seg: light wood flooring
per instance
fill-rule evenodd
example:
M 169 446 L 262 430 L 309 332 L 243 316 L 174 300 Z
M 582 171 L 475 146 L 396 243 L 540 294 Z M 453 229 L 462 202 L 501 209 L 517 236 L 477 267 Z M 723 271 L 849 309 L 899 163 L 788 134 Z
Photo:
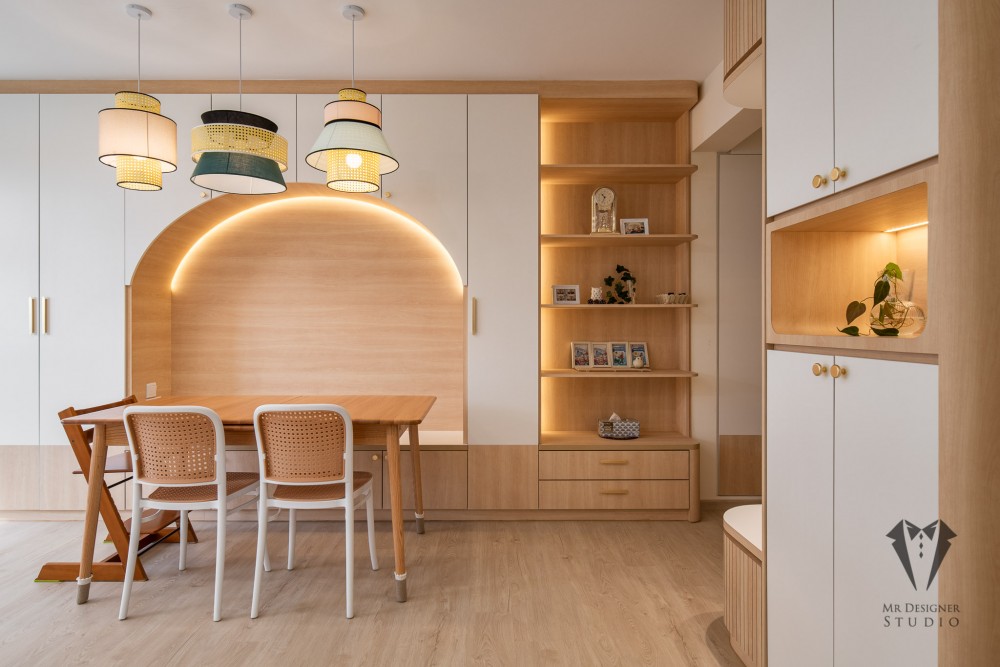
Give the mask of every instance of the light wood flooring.
M 272 522 L 269 541 L 274 570 L 265 576 L 260 618 L 249 619 L 256 523 L 229 521 L 222 622 L 211 622 L 215 543 L 213 522 L 196 522 L 201 543 L 189 546 L 187 571 L 177 572 L 177 545 L 159 545 L 143 559 L 151 581 L 135 583 L 129 620 L 117 621 L 121 584 L 94 583 L 87 605 L 75 605 L 75 583 L 33 583 L 33 578 L 45 560 L 78 560 L 81 522 L 0 522 L 0 665 L 306 665 L 739 665 L 724 627 L 721 511 L 707 510 L 703 522 L 428 522 L 426 535 L 416 535 L 407 523 L 408 603 L 394 602 L 390 524 L 377 523 L 377 541 L 381 570 L 372 572 L 367 562 L 363 522 L 356 523 L 355 619 L 344 618 L 343 526 L 338 522 L 299 521 L 296 570 L 284 570 L 286 522 Z M 109 545 L 99 545 L 98 556 L 110 553 Z

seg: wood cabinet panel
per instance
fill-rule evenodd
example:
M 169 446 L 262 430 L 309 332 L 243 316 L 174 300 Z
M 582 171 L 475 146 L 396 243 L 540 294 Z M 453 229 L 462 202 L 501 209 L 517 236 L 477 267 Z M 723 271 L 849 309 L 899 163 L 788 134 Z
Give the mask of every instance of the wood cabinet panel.
M 539 451 L 539 478 L 545 480 L 634 480 L 657 479 L 689 479 L 689 453 L 681 451 L 629 451 L 606 450 L 602 451 Z
M 689 505 L 689 482 L 685 480 L 609 480 L 605 481 L 539 481 L 539 509 L 623 510 L 658 509 L 687 509 Z
M 425 509 L 468 509 L 468 459 L 466 450 L 455 451 L 421 450 L 422 493 Z M 404 509 L 414 509 L 412 466 L 412 459 L 409 451 L 401 451 L 401 485 Z M 388 477 L 388 465 L 383 465 L 383 507 L 390 507 L 390 499 Z
M 468 509 L 538 509 L 538 451 L 535 445 L 477 445 L 468 447 Z

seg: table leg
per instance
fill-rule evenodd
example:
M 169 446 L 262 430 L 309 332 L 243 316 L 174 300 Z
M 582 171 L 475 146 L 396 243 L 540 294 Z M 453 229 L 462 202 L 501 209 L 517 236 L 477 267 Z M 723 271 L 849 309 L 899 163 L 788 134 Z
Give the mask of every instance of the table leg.
M 425 533 L 424 522 L 424 512 L 422 496 L 422 480 L 420 462 L 420 450 L 418 429 L 418 425 L 414 424 L 408 427 L 409 431 L 412 462 L 415 508 L 416 531 L 419 535 Z
M 105 425 L 97 424 L 94 429 L 88 484 L 83 540 L 77 590 L 77 604 L 84 604 L 88 600 L 91 581 L 99 511 L 100 498 L 106 465 L 107 450 Z
M 387 437 L 386 441 L 387 449 L 386 458 L 388 462 L 391 514 L 395 563 L 396 598 L 400 603 L 407 600 L 402 504 L 400 448 L 398 427 L 394 425 L 387 425 L 386 430 Z

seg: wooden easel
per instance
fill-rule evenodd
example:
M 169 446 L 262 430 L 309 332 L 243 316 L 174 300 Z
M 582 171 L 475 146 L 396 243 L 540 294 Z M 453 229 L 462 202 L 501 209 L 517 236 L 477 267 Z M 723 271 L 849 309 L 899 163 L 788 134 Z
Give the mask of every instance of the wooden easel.
M 128 480 L 126 479 L 112 485 L 102 484 L 100 500 L 100 514 L 108 530 L 108 537 L 104 540 L 113 542 L 116 553 L 93 565 L 93 581 L 123 581 L 132 520 L 123 522 L 109 489 Z M 161 511 L 147 517 L 140 527 L 142 534 L 139 544 L 140 554 L 162 541 L 179 542 L 180 516 L 179 511 Z M 84 430 L 80 425 L 63 425 L 81 470 L 77 471 L 88 478 L 90 469 L 92 429 Z M 80 562 L 49 562 L 42 566 L 35 580 L 39 582 L 62 581 L 75 581 L 80 571 Z M 115 403 L 79 410 L 70 407 L 59 413 L 59 418 L 81 415 L 109 408 L 136 403 L 136 397 L 131 396 Z M 106 473 L 132 473 L 130 456 L 126 453 L 108 457 Z M 126 440 L 123 426 L 108 429 L 109 442 L 122 443 Z M 141 560 L 137 560 L 135 576 L 136 580 L 148 581 Z M 196 534 L 189 523 L 188 542 L 197 542 Z

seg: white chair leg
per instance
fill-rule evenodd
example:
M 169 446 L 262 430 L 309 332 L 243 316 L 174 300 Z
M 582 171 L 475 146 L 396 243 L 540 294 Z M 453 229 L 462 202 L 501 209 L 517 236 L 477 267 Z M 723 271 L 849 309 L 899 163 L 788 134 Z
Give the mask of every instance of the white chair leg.
M 287 569 L 291 571 L 294 567 L 294 547 L 296 531 L 296 509 L 289 509 L 288 545 Z
M 354 514 L 353 502 L 347 502 L 344 507 L 345 515 L 345 540 L 346 562 L 346 618 L 354 618 L 353 601 L 354 557 L 354 528 L 353 526 Z
M 130 531 L 129 546 L 123 590 L 119 614 L 119 620 L 125 620 L 127 617 L 131 591 L 134 577 L 141 531 L 140 526 L 142 509 L 141 502 L 141 484 L 133 481 L 133 513 L 132 530 Z M 136 516 L 140 518 L 139 522 L 135 521 Z
M 264 568 L 270 569 L 269 560 L 267 553 L 267 519 L 265 498 L 263 496 L 258 499 L 258 534 L 254 581 L 252 597 L 251 618 L 257 618 L 259 614 L 259 603 Z
M 374 517 L 373 504 L 373 498 L 371 489 L 369 489 L 366 500 L 367 527 L 368 533 L 368 537 L 371 565 L 373 570 L 378 570 L 379 568 L 375 545 Z
M 188 523 L 189 519 L 187 510 L 180 510 L 180 537 L 179 560 L 179 570 L 182 571 L 186 569 L 186 554 L 189 528 Z
M 224 573 L 225 545 L 226 533 L 226 499 L 220 499 L 220 504 L 217 510 L 218 517 L 217 522 L 217 539 L 216 570 L 215 591 L 214 600 L 213 621 L 219 621 L 221 618 L 221 610 L 222 588 Z

